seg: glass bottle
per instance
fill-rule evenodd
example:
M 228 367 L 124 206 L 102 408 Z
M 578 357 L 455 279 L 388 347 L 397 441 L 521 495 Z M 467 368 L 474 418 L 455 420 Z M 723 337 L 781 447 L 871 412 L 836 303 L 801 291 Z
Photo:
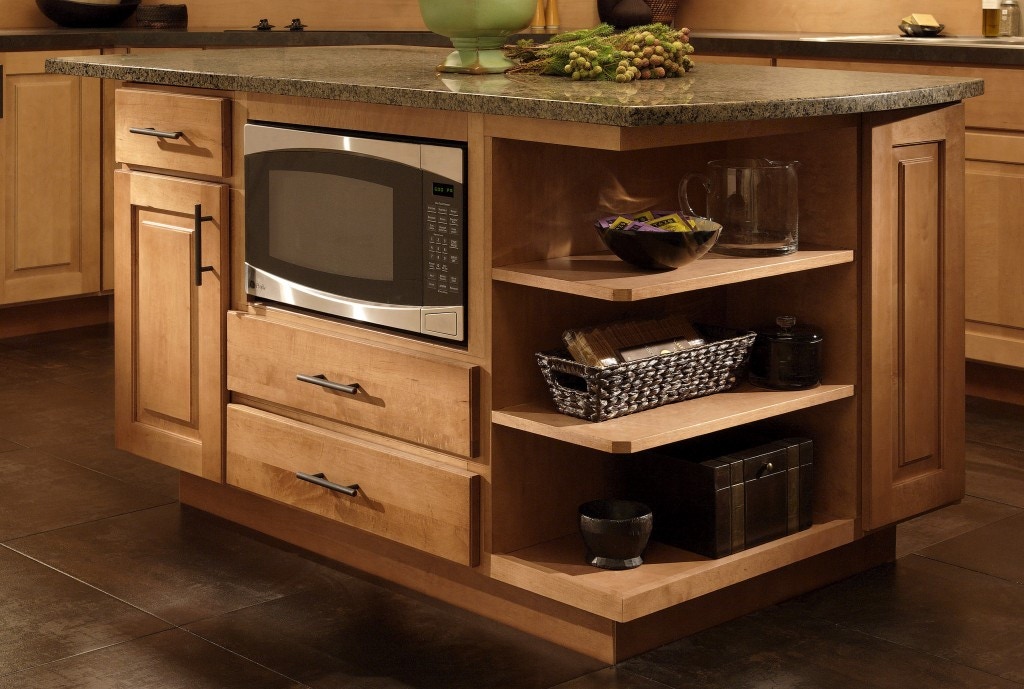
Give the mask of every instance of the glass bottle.
M 982 35 L 985 37 L 995 37 L 999 35 L 999 27 L 1000 13 L 999 0 L 982 0 Z
M 1002 0 L 1000 7 L 1000 15 L 999 36 L 1021 36 L 1021 12 L 1017 0 Z

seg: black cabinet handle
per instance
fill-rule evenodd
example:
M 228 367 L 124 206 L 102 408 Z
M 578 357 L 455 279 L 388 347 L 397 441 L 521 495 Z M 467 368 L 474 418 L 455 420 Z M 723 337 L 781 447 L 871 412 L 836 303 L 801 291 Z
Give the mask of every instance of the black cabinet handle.
M 202 273 L 214 270 L 213 266 L 202 266 L 202 223 L 214 220 L 213 216 L 202 216 L 202 204 L 196 204 L 194 208 L 194 264 L 195 274 L 194 281 L 196 286 L 202 286 Z
M 332 482 L 326 479 L 324 473 L 310 474 L 298 472 L 296 478 L 328 489 L 332 491 L 339 492 L 349 496 L 357 496 L 359 487 L 357 483 L 347 486 Z
M 359 384 L 341 384 L 328 380 L 324 374 L 312 375 L 297 374 L 296 378 L 297 380 L 340 392 L 351 394 L 357 394 L 359 388 Z
M 128 129 L 130 133 L 155 137 L 163 139 L 170 139 L 175 140 L 180 138 L 184 135 L 182 131 L 170 132 L 162 131 L 151 128 L 141 128 L 133 127 Z

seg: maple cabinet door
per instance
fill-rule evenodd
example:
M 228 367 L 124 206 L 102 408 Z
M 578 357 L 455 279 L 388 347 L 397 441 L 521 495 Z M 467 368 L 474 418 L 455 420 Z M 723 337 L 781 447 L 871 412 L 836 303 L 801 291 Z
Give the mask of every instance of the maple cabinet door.
M 862 249 L 865 306 L 863 420 L 865 449 L 863 507 L 863 528 L 876 529 L 961 499 L 964 493 L 964 144 L 963 109 L 962 105 L 927 110 L 915 116 L 880 115 L 868 117 L 864 140 L 867 147 L 865 181 L 867 231 Z
M 1 54 L 0 62 L 3 66 L 3 114 L 0 118 L 0 152 L 3 162 L 3 184 L 0 193 L 0 305 L 97 293 L 100 289 L 100 85 L 97 79 L 43 73 L 44 59 L 55 54 L 29 52 Z
M 117 447 L 205 478 L 221 482 L 223 475 L 223 435 L 225 402 L 224 339 L 228 289 L 228 186 L 153 174 L 119 170 L 115 174 L 115 377 L 115 430 Z

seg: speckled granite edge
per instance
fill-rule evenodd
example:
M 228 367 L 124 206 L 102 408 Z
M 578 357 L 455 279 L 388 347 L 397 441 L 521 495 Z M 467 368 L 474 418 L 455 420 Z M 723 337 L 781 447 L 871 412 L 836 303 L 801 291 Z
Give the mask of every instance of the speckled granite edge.
M 446 52 L 425 48 L 400 48 L 392 46 L 359 48 L 295 48 L 252 51 L 217 51 L 195 58 L 169 55 L 60 58 L 46 61 L 47 72 L 166 85 L 293 96 L 633 127 L 850 114 L 925 106 L 962 100 L 983 93 L 982 80 L 732 65 L 708 65 L 681 78 L 623 85 L 606 82 L 575 82 L 557 77 L 516 74 L 478 77 L 434 74 L 433 68 Z M 351 64 L 355 55 L 373 65 L 387 65 L 375 70 L 360 70 Z

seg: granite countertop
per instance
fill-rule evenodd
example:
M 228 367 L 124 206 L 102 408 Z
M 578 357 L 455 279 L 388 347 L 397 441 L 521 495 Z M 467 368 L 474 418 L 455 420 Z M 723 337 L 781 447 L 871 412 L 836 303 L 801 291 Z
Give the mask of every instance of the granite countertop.
M 691 41 L 696 50 L 695 60 L 703 53 L 710 54 L 754 55 L 770 57 L 847 59 L 854 60 L 882 60 L 894 62 L 928 62 L 964 65 L 1024 65 L 1024 39 L 986 39 L 979 36 L 947 36 L 911 38 L 903 36 L 894 29 L 891 34 L 811 33 L 781 32 L 693 31 Z
M 63 58 L 46 60 L 47 72 L 157 84 L 341 100 L 625 126 L 664 125 L 860 113 L 958 101 L 984 92 L 982 80 L 717 64 L 702 65 L 682 77 L 621 84 L 606 81 L 580 82 L 561 77 L 521 74 L 477 76 L 435 73 L 448 50 L 422 47 L 366 46 L 362 47 L 302 47 Z
M 151 29 L 131 27 L 75 29 L 54 27 L 50 29 L 12 29 L 0 30 L 0 52 L 52 50 L 93 49 L 123 47 L 152 47 L 175 48 L 349 45 L 385 44 L 431 46 L 450 46 L 450 40 L 427 31 L 362 31 L 318 30 L 290 31 L 286 30 L 258 31 L 237 27 L 190 29 Z

